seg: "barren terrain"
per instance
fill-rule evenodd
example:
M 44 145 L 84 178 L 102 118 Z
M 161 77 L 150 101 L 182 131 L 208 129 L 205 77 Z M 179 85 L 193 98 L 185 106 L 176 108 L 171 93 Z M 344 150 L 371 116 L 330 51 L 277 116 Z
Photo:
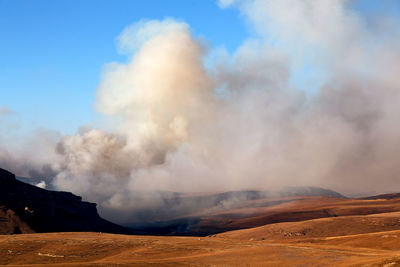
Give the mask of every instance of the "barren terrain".
M 237 223 L 253 225 L 263 221 L 268 224 L 262 226 L 202 237 L 150 236 L 137 236 L 96 233 L 60 233 L 9 235 L 0 236 L 0 265 L 16 266 L 20 265 L 85 266 L 161 266 L 315 266 L 400 266 L 400 199 L 386 199 L 362 200 L 323 198 L 307 198 L 290 204 L 286 203 L 271 207 L 264 211 L 285 214 L 285 218 L 293 217 L 289 222 L 269 223 L 265 216 L 255 216 L 253 222 L 249 219 L 236 221 Z M 324 218 L 311 219 L 301 214 L 321 214 L 321 210 L 327 210 L 335 215 Z

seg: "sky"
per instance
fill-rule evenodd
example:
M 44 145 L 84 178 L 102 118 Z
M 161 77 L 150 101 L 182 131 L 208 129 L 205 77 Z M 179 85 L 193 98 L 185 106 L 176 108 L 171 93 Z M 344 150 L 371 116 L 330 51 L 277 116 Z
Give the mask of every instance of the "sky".
M 246 27 L 239 18 L 238 10 L 221 10 L 214 0 L 165 1 L 161 0 L 135 1 L 125 0 L 110 1 L 106 0 L 73 0 L 63 1 L 41 0 L 34 1 L 14 0 L 0 0 L 0 106 L 5 106 L 14 112 L 13 120 L 17 122 L 20 131 L 29 131 L 39 128 L 53 129 L 65 134 L 73 134 L 80 125 L 96 123 L 96 113 L 93 108 L 94 94 L 98 85 L 103 65 L 115 61 L 126 61 L 125 56 L 119 54 L 116 48 L 116 38 L 126 26 L 143 19 L 160 19 L 171 17 L 185 21 L 191 25 L 194 34 L 202 38 L 212 47 L 224 46 L 231 51 L 237 47 L 247 34 Z
M 22 133 L 44 128 L 58 131 L 62 134 L 73 134 L 80 126 L 89 124 L 95 126 L 101 122 L 93 107 L 95 92 L 98 86 L 104 63 L 127 60 L 125 56 L 118 53 L 116 46 L 116 38 L 126 26 L 143 19 L 161 19 L 169 17 L 184 21 L 189 24 L 194 35 L 203 39 L 212 50 L 223 47 L 231 54 L 247 38 L 253 34 L 252 29 L 237 9 L 233 8 L 221 9 L 214 0 L 148 0 L 144 1 L 134 0 L 84 0 L 55 1 L 51 0 L 0 0 L 0 106 L 8 108 L 13 114 L 8 118 L 17 131 Z M 398 1 L 359 0 L 354 2 L 354 8 L 372 17 L 381 12 L 388 12 L 400 13 Z M 304 61 L 296 70 L 292 78 L 300 87 L 306 87 L 309 73 L 316 70 Z

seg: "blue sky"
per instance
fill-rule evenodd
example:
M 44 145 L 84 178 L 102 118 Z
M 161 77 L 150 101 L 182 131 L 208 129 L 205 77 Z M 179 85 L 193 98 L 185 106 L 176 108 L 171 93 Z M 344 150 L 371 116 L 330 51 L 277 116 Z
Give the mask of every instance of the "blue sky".
M 214 0 L 73 0 L 0 0 L 0 106 L 6 106 L 16 113 L 11 117 L 19 123 L 22 132 L 40 128 L 54 129 L 64 134 L 74 133 L 79 126 L 98 122 L 98 117 L 93 108 L 95 90 L 98 85 L 103 64 L 114 61 L 126 61 L 125 57 L 118 54 L 116 47 L 116 38 L 125 27 L 143 18 L 160 19 L 172 17 L 186 21 L 192 28 L 194 35 L 202 37 L 214 47 L 223 46 L 230 52 L 234 51 L 251 33 L 236 9 L 220 9 Z M 400 14 L 400 1 L 372 0 L 361 0 L 354 4 L 355 8 L 368 15 L 373 15 L 387 10 Z
M 94 94 L 99 81 L 102 67 L 105 63 L 113 61 L 125 61 L 125 58 L 117 53 L 115 39 L 126 26 L 143 18 L 160 19 L 171 17 L 181 19 L 190 24 L 195 35 L 204 37 L 214 46 L 224 45 L 231 51 L 240 44 L 246 35 L 245 25 L 239 20 L 237 10 L 220 10 L 214 0 L 194 0 L 176 1 L 154 0 L 139 1 L 123 0 L 72 0 L 64 1 L 42 0 L 0 0 L 0 106 L 6 106 L 15 112 L 14 116 L 19 122 L 22 131 L 43 127 L 58 130 L 64 133 L 72 133 L 81 125 L 96 122 L 96 115 L 93 109 Z

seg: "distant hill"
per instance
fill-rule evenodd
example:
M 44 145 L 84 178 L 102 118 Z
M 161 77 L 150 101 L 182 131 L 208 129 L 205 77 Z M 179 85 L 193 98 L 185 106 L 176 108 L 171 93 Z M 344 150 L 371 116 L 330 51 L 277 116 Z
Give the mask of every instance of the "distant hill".
M 130 233 L 127 229 L 103 219 L 97 214 L 96 204 L 82 201 L 82 198 L 71 193 L 65 192 L 49 191 L 17 180 L 14 174 L 0 168 L 0 234 L 32 233 L 33 232 L 55 232 L 88 231 L 118 233 Z
M 246 225 L 234 226 L 226 224 L 232 221 L 249 217 L 260 216 L 264 214 L 266 208 L 272 207 L 300 200 L 305 197 L 315 197 L 317 202 L 318 197 L 341 199 L 347 198 L 337 192 L 330 190 L 317 187 L 285 187 L 283 188 L 267 191 L 250 190 L 232 191 L 217 193 L 198 193 L 190 194 L 174 193 L 164 194 L 162 204 L 158 207 L 148 210 L 137 210 L 133 217 L 143 219 L 138 221 L 122 224 L 130 228 L 136 233 L 145 234 L 174 235 L 204 235 L 237 229 L 246 228 Z M 271 218 L 261 222 L 273 222 L 289 220 L 293 220 L 293 215 L 283 218 L 275 219 L 276 215 L 271 215 Z M 309 215 L 312 218 L 331 216 L 323 211 Z
M 393 199 L 400 198 L 400 193 L 390 193 L 386 194 L 383 194 L 372 196 L 361 198 L 359 199 L 370 200 L 385 199 L 390 200 L 388 199 Z
M 275 194 L 281 196 L 279 197 L 292 196 L 319 196 L 337 198 L 346 198 L 346 197 L 339 193 L 335 191 L 318 187 L 285 187 L 280 190 L 278 190 L 275 192 L 271 192 L 271 194 Z
M 136 220 L 124 224 L 126 225 L 159 221 L 171 220 L 200 214 L 203 215 L 211 213 L 240 208 L 249 208 L 272 204 L 271 199 L 278 199 L 282 202 L 282 198 L 302 196 L 317 196 L 337 198 L 347 198 L 338 192 L 318 187 L 285 187 L 271 190 L 242 190 L 221 192 L 195 193 L 185 193 L 161 191 L 153 192 L 142 192 L 138 191 L 134 193 L 140 199 L 144 199 L 146 195 L 153 194 L 158 201 L 158 205 L 153 206 L 150 208 L 146 207 L 143 209 L 136 209 L 130 216 Z M 255 200 L 261 200 L 268 199 L 267 204 L 259 203 Z

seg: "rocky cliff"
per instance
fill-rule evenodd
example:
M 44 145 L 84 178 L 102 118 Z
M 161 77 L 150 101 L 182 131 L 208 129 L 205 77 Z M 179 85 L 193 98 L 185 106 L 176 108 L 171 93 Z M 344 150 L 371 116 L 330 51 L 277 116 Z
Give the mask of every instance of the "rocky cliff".
M 118 233 L 130 233 L 127 229 L 103 219 L 97 214 L 96 204 L 82 201 L 82 198 L 71 193 L 65 192 L 49 191 L 17 180 L 14 174 L 0 168 L 0 234 L 24 233 L 37 232 L 58 232 L 81 231 L 88 231 Z

